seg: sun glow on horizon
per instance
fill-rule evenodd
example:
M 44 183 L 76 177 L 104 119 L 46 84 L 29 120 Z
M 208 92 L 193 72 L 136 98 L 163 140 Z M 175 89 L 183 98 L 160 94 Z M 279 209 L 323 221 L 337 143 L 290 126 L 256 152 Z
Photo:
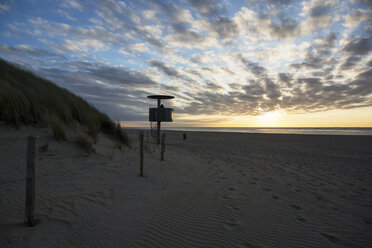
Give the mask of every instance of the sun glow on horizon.
M 175 113 L 174 118 L 174 122 L 168 123 L 162 123 L 162 126 L 177 127 L 253 127 L 257 128 L 262 127 L 315 127 L 372 127 L 372 107 L 365 107 L 365 108 L 338 110 L 333 110 L 321 112 L 309 113 L 293 114 L 282 111 L 278 111 L 268 112 L 259 116 L 232 116 L 210 115 L 193 115 L 193 116 Z M 150 123 L 147 121 L 125 122 L 125 121 L 120 124 L 125 127 L 149 127 Z
M 268 112 L 264 114 L 257 117 L 259 124 L 259 126 L 266 127 L 273 127 L 278 125 L 278 121 L 280 120 L 281 115 L 279 112 L 275 111 L 276 112 Z

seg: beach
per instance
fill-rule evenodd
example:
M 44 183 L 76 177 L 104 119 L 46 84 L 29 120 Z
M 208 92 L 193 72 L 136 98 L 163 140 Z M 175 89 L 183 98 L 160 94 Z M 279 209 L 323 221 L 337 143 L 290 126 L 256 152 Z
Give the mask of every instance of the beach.
M 116 148 L 113 142 L 101 133 L 93 153 L 87 153 L 76 144 L 71 133 L 67 141 L 59 142 L 52 139 L 47 129 L 25 127 L 19 130 L 1 125 L 0 159 L 0 247 L 256 247 L 372 247 L 372 166 L 372 136 L 265 134 L 167 131 L 165 159 L 160 161 L 160 148 L 145 134 L 144 177 L 139 177 L 139 160 L 138 135 L 137 131 L 129 132 L 134 142 L 132 150 L 126 147 Z M 31 133 L 39 133 L 39 146 L 48 143 L 48 151 L 39 151 L 35 216 L 42 221 L 32 228 L 23 223 L 25 203 L 26 136 Z M 183 133 L 187 134 L 187 139 L 183 140 Z

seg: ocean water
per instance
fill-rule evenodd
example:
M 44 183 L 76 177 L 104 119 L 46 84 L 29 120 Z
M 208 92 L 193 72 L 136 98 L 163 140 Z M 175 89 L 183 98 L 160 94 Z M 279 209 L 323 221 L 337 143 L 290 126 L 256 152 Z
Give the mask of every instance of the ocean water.
M 172 127 L 168 126 L 161 129 L 166 130 L 189 131 L 217 132 L 228 132 L 251 133 L 257 133 L 278 134 L 296 134 L 319 135 L 372 135 L 372 128 L 260 128 L 238 127 Z

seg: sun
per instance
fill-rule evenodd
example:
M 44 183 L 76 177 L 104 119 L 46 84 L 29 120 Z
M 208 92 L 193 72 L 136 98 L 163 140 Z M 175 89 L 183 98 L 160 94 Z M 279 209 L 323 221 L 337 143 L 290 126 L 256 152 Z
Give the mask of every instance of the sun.
M 277 126 L 280 117 L 280 113 L 278 112 L 268 112 L 260 116 L 258 116 L 258 119 L 260 126 L 267 127 L 273 127 Z

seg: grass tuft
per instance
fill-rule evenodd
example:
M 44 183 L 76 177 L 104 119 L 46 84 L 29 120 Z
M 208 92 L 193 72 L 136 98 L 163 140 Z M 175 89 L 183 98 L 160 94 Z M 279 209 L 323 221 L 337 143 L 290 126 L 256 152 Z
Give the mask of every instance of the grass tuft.
M 79 132 L 78 134 L 77 143 L 88 152 L 90 152 L 94 151 L 93 145 L 94 141 L 93 140 L 90 136 L 83 132 Z
M 126 145 L 130 145 L 129 138 L 119 125 L 114 122 L 105 114 L 99 111 L 82 98 L 73 94 L 66 89 L 59 87 L 50 81 L 37 76 L 30 72 L 17 67 L 0 58 L 0 120 L 18 127 L 22 124 L 28 125 L 35 124 L 52 127 L 55 138 L 60 140 L 65 139 L 64 127 L 77 122 L 86 127 L 90 136 L 96 141 L 98 131 L 105 132 L 117 140 Z

